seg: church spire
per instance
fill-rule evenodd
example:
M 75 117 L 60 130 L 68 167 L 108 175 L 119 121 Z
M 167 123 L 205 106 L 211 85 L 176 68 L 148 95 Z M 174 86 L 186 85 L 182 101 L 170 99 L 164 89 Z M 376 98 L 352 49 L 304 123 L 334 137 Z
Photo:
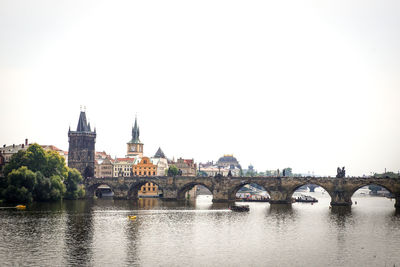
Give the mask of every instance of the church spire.
M 80 132 L 86 132 L 90 131 L 90 128 L 88 127 L 85 111 L 81 111 L 80 113 L 79 122 L 78 120 L 77 130 L 75 131 Z
M 132 138 L 131 143 L 140 143 L 139 134 L 140 136 L 139 128 L 137 124 L 137 118 L 135 115 L 135 120 L 134 127 L 132 129 Z

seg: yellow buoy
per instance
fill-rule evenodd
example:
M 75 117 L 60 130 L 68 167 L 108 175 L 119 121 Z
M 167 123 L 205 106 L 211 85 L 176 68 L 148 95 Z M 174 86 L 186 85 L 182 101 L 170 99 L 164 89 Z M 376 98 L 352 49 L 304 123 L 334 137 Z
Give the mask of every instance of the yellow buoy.
M 135 220 L 136 218 L 136 216 L 130 215 L 127 217 L 132 220 Z
M 26 209 L 26 206 L 24 205 L 17 205 L 16 208 L 21 210 Z

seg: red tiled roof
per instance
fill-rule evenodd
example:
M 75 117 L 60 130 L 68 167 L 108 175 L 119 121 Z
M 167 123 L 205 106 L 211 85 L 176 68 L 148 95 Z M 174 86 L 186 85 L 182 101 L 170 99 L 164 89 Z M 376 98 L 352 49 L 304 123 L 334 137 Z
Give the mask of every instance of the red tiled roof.
M 62 151 L 62 150 L 58 148 L 53 145 L 42 145 L 40 146 L 44 149 L 49 149 L 55 151 Z
M 131 161 L 132 162 L 136 159 L 134 158 L 117 158 L 116 161 L 126 161 L 130 162 Z
M 193 164 L 194 162 L 194 160 L 192 159 L 186 159 L 183 161 L 187 164 Z

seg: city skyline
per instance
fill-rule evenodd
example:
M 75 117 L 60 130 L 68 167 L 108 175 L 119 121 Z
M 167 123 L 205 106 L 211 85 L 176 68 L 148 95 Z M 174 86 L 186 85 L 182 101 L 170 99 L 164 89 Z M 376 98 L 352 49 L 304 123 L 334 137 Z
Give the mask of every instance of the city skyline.
M 81 105 L 87 107 L 87 118 L 97 131 L 96 151 L 105 151 L 113 156 L 124 156 L 136 113 L 138 118 L 145 155 L 152 156 L 160 146 L 168 157 L 194 158 L 196 162 L 215 160 L 225 154 L 233 154 L 245 169 L 250 163 L 259 171 L 289 167 L 296 173 L 311 173 L 335 176 L 337 166 L 346 166 L 347 175 L 368 175 L 372 172 L 400 171 L 400 106 L 397 102 L 400 98 L 400 33 L 399 2 L 365 1 L 340 2 L 314 1 L 279 3 L 256 1 L 244 4 L 238 1 L 221 1 L 194 3 L 179 1 L 142 3 L 98 1 L 54 2 L 41 1 L 27 2 L 2 1 L 0 6 L 0 88 L 3 102 L 0 106 L 1 144 L 23 143 L 25 139 L 45 145 L 53 145 L 68 151 L 68 128 L 75 129 Z

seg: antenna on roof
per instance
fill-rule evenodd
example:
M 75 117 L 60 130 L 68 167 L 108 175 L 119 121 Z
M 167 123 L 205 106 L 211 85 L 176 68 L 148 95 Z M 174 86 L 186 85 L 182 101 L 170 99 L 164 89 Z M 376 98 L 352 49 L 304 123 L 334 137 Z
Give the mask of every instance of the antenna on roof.
M 80 110 L 82 113 L 82 105 L 80 105 Z
M 84 106 L 84 110 L 86 113 L 86 106 Z

